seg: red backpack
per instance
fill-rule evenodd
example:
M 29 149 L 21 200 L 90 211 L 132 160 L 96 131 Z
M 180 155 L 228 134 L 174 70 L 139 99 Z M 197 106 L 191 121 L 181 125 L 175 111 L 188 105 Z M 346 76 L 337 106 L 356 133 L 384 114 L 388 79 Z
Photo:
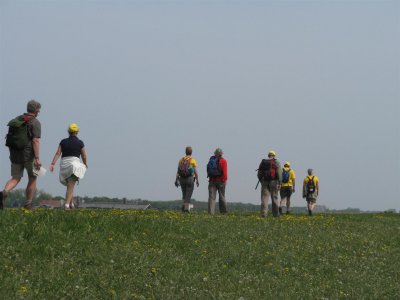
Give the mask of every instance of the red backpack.
M 275 159 L 263 159 L 260 165 L 258 172 L 258 176 L 261 181 L 261 179 L 268 180 L 274 180 L 278 178 L 277 173 L 277 167 Z

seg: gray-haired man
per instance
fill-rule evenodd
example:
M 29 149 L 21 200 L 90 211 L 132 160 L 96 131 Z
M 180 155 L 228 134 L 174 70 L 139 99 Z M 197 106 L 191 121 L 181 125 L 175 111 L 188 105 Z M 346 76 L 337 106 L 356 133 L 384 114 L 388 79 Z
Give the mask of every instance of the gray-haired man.
M 209 179 L 209 183 L 208 188 L 209 192 L 208 205 L 208 214 L 214 214 L 215 210 L 216 196 L 218 191 L 219 199 L 219 207 L 220 213 L 224 214 L 227 213 L 227 205 L 225 195 L 226 184 L 228 179 L 228 168 L 226 159 L 223 158 L 223 151 L 221 148 L 217 148 L 214 153 L 214 156 L 211 156 L 209 161 L 207 165 L 207 176 Z
M 18 184 L 23 176 L 24 169 L 26 169 L 28 176 L 28 183 L 26 189 L 26 202 L 24 206 L 27 209 L 32 209 L 32 202 L 36 189 L 36 177 L 32 170 L 40 168 L 42 164 L 39 158 L 40 141 L 41 135 L 41 124 L 37 118 L 41 108 L 41 104 L 34 100 L 30 100 L 27 104 L 27 113 L 17 117 L 13 120 L 21 121 L 25 121 L 26 125 L 27 142 L 17 147 L 12 138 L 12 136 L 17 134 L 12 132 L 11 125 L 10 126 L 7 142 L 10 151 L 11 171 L 11 179 L 6 184 L 3 191 L 0 194 L 0 209 L 4 209 L 4 204 L 7 193 L 14 189 Z
M 282 180 L 282 169 L 280 164 L 278 160 L 275 159 L 276 155 L 275 151 L 271 150 L 268 154 L 268 159 L 263 159 L 260 164 L 257 175 L 260 182 L 262 186 L 261 191 L 261 217 L 266 217 L 268 210 L 268 201 L 271 196 L 272 202 L 272 213 L 274 217 L 279 217 L 279 208 L 278 193 L 280 189 Z

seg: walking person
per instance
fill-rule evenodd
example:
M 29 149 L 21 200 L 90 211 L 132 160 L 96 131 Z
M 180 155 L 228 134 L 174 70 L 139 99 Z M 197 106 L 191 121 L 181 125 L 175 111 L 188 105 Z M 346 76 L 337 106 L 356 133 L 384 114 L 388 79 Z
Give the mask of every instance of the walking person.
M 78 124 L 71 123 L 68 128 L 69 137 L 62 140 L 59 145 L 50 166 L 50 171 L 53 172 L 56 163 L 61 155 L 59 179 L 61 183 L 67 187 L 64 209 L 67 210 L 74 209 L 75 205 L 73 201 L 73 195 L 75 184 L 81 179 L 82 179 L 88 167 L 87 162 L 87 157 L 84 142 L 77 137 L 79 130 Z
M 0 193 L 0 209 L 4 209 L 7 194 L 17 186 L 23 176 L 24 168 L 27 172 L 28 178 L 28 183 L 25 191 L 26 199 L 24 206 L 25 209 L 32 209 L 33 205 L 32 202 L 36 189 L 36 176 L 34 170 L 39 170 L 42 164 L 39 157 L 40 151 L 41 124 L 37 117 L 41 109 L 41 104 L 35 100 L 30 100 L 27 104 L 27 112 L 15 118 L 8 123 L 9 129 L 6 139 L 6 146 L 9 147 L 11 167 L 11 178 L 6 184 L 4 188 Z
M 291 196 L 294 192 L 295 194 L 295 174 L 294 170 L 292 170 L 290 166 L 290 162 L 285 162 L 284 167 L 282 171 L 282 182 L 280 192 L 281 201 L 280 202 L 279 212 L 282 216 L 283 212 L 283 209 L 286 205 L 286 214 L 290 214 L 291 200 L 290 202 Z
M 208 192 L 209 190 L 208 207 L 208 214 L 215 214 L 215 206 L 217 191 L 219 196 L 219 211 L 223 214 L 227 213 L 227 206 L 225 194 L 226 186 L 228 178 L 228 169 L 227 162 L 225 158 L 223 158 L 223 151 L 221 148 L 217 148 L 214 152 L 214 155 L 210 157 L 209 161 L 207 165 L 207 176 L 209 179 Z
M 272 213 L 274 217 L 279 217 L 279 206 L 278 193 L 280 189 L 282 180 L 282 169 L 280 163 L 276 158 L 276 152 L 272 150 L 268 154 L 268 159 L 263 159 L 259 166 L 257 175 L 262 187 L 261 190 L 261 217 L 267 217 L 268 208 L 268 204 L 269 198 L 271 198 L 272 204 Z
M 305 198 L 307 202 L 307 207 L 309 215 L 312 216 L 314 208 L 315 208 L 317 199 L 319 192 L 319 181 L 318 177 L 313 174 L 313 169 L 308 169 L 307 174 L 308 172 L 308 176 L 306 176 L 303 182 L 303 198 Z
M 182 209 L 183 212 L 190 212 L 190 203 L 194 188 L 195 181 L 198 188 L 199 182 L 197 170 L 197 164 L 196 160 L 192 156 L 192 147 L 188 146 L 185 149 L 185 156 L 180 159 L 178 163 L 178 167 L 176 175 L 175 184 L 176 187 L 181 187 L 182 193 L 182 202 L 183 200 Z

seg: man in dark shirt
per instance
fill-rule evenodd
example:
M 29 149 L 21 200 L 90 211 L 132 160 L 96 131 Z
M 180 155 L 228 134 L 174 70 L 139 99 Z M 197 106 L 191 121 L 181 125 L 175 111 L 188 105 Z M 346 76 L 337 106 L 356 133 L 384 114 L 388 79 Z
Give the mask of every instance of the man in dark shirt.
M 26 169 L 28 176 L 28 183 L 26 189 L 26 202 L 24 206 L 27 209 L 32 209 L 32 202 L 36 189 L 36 177 L 32 170 L 40 168 L 42 164 L 39 158 L 39 154 L 41 133 L 41 123 L 36 119 L 41 109 L 41 104 L 33 99 L 27 103 L 27 112 L 23 116 L 30 121 L 28 121 L 28 135 L 30 142 L 22 149 L 17 149 L 9 147 L 10 152 L 11 170 L 11 179 L 6 184 L 3 191 L 0 192 L 0 209 L 3 209 L 6 196 L 7 198 L 7 193 L 14 189 L 18 184 L 23 176 L 24 169 Z

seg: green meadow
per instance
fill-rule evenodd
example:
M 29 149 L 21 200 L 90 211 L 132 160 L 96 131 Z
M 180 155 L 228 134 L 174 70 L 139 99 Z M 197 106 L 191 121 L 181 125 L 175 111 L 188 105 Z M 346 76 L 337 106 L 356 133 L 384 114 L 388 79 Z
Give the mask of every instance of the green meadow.
M 277 218 L 260 219 L 256 213 L 247 213 L 210 216 L 204 213 L 184 214 L 180 212 L 164 211 L 78 210 L 69 212 L 41 209 L 30 211 L 19 209 L 8 209 L 0 213 L 0 299 L 241 299 L 400 299 L 400 214 L 322 214 L 311 217 L 304 215 L 291 215 Z

